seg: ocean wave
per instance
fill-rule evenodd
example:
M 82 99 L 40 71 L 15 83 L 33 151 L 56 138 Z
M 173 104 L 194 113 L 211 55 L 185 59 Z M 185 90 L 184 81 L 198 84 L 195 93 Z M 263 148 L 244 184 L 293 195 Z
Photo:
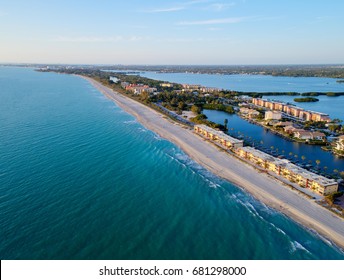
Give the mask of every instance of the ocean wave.
M 312 234 L 322 240 L 323 242 L 332 247 L 337 248 L 343 253 L 344 253 L 344 249 L 343 251 L 342 249 L 338 247 L 333 243 L 329 240 L 327 239 L 323 236 L 314 230 L 312 229 L 308 229 Z
M 276 214 L 277 212 L 263 204 L 255 201 L 252 197 L 240 194 L 241 193 L 233 194 L 233 193 L 226 196 L 229 198 L 240 204 L 242 206 L 253 216 L 259 219 L 268 225 L 279 233 L 287 237 L 288 235 L 283 230 L 267 219 L 260 213 L 262 211 L 270 216 L 270 212 Z
M 188 168 L 192 173 L 197 175 L 202 178 L 206 183 L 207 181 L 208 186 L 212 188 L 219 188 L 223 182 L 220 178 L 205 169 L 200 165 L 194 161 L 187 155 L 183 153 L 181 153 L 175 149 L 166 152 L 166 155 L 173 160 L 177 162 L 185 168 Z
M 285 236 L 288 236 L 283 230 L 275 225 L 276 224 L 270 223 L 271 226 L 277 231 Z
M 123 121 L 124 124 L 134 124 L 139 123 L 135 120 L 130 120 L 126 121 Z
M 153 138 L 158 141 L 160 141 L 165 140 L 157 134 L 154 133 L 154 134 Z
M 141 127 L 138 127 L 137 131 L 138 130 L 140 132 L 147 132 L 148 130 Z
M 297 250 L 301 250 L 306 252 L 310 254 L 311 254 L 305 247 L 298 242 L 296 241 L 292 241 L 290 242 L 290 246 L 291 248 L 290 253 L 293 253 L 297 251 Z

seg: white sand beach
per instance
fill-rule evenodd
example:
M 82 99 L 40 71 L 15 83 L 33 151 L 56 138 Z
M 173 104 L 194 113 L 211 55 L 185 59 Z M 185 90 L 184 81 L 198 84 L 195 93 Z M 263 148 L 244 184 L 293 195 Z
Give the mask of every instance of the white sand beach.
M 213 173 L 241 187 L 250 193 L 256 198 L 266 204 L 282 212 L 304 226 L 314 230 L 326 238 L 332 241 L 344 249 L 344 220 L 326 209 L 318 205 L 315 201 L 308 198 L 291 189 L 282 183 L 266 174 L 260 173 L 254 168 L 221 150 L 195 134 L 189 129 L 173 122 L 163 115 L 129 98 L 115 92 L 92 79 L 81 77 L 86 79 L 106 96 L 131 115 L 135 116 L 142 125 L 158 134 L 162 137 L 176 144 L 195 161 Z

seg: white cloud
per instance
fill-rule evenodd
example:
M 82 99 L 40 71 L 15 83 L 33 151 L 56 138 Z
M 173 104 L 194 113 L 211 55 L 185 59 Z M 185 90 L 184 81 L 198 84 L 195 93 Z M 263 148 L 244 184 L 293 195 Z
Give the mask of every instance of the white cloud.
M 206 10 L 221 11 L 225 10 L 231 7 L 235 6 L 235 3 L 215 3 L 213 4 L 212 4 L 205 8 Z
M 248 17 L 233 17 L 231 18 L 213 19 L 198 21 L 182 21 L 177 23 L 177 25 L 211 25 L 220 24 L 224 24 L 231 23 L 229 24 L 236 23 L 240 23 L 250 18 Z

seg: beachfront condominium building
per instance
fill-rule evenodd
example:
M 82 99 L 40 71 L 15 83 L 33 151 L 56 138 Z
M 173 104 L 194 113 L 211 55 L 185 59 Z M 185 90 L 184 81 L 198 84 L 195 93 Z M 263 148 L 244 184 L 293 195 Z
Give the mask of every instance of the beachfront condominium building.
M 252 104 L 253 104 L 260 107 L 265 108 L 272 110 L 279 111 L 284 113 L 286 117 L 290 117 L 298 119 L 304 121 L 323 121 L 330 122 L 331 120 L 328 114 L 312 111 L 306 110 L 302 108 L 289 104 L 281 102 L 268 100 L 259 98 L 253 98 L 252 100 Z
M 338 184 L 335 180 L 313 173 L 290 162 L 289 160 L 277 158 L 252 147 L 243 147 L 243 141 L 229 136 L 221 131 L 216 130 L 205 125 L 195 125 L 194 128 L 195 133 L 215 143 L 219 146 L 227 150 L 229 149 L 235 152 L 237 156 L 246 160 L 252 164 L 258 166 L 274 173 L 281 177 L 282 177 L 293 183 L 296 183 L 302 187 L 307 188 L 318 194 L 325 196 L 334 193 L 338 191 Z
M 149 87 L 148 85 L 138 84 L 128 84 L 130 85 L 126 85 L 125 89 L 134 93 L 135 94 L 142 94 L 143 92 L 152 93 L 157 91 L 157 89 L 155 88 Z
M 243 147 L 243 140 L 240 140 L 232 137 L 219 130 L 216 130 L 205 125 L 194 125 L 194 130 L 197 134 L 218 144 L 223 148 L 226 149 L 233 149 Z
M 339 152 L 344 153 L 344 135 L 340 136 L 339 135 L 338 141 L 337 139 L 335 149 Z
M 280 120 L 282 117 L 282 113 L 278 111 L 266 111 L 265 114 L 265 120 Z
M 252 163 L 276 174 L 284 178 L 293 183 L 296 183 L 302 187 L 307 188 L 313 191 L 318 194 L 325 196 L 334 193 L 338 191 L 338 184 L 335 180 L 326 178 L 326 177 L 316 174 L 298 166 L 290 162 L 289 160 L 277 158 L 263 152 L 252 147 L 242 147 L 235 150 L 236 154 L 240 157 L 245 159 Z

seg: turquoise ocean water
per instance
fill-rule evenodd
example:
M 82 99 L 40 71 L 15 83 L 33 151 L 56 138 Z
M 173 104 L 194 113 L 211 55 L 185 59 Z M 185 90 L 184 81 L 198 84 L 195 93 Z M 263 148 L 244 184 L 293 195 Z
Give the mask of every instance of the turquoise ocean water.
M 257 201 L 239 188 L 213 175 L 195 163 L 176 146 L 143 127 L 132 117 L 106 98 L 86 81 L 78 77 L 51 73 L 39 73 L 27 68 L 0 67 L 0 259 L 344 259 L 344 254 L 328 241 L 300 226 L 288 218 Z

